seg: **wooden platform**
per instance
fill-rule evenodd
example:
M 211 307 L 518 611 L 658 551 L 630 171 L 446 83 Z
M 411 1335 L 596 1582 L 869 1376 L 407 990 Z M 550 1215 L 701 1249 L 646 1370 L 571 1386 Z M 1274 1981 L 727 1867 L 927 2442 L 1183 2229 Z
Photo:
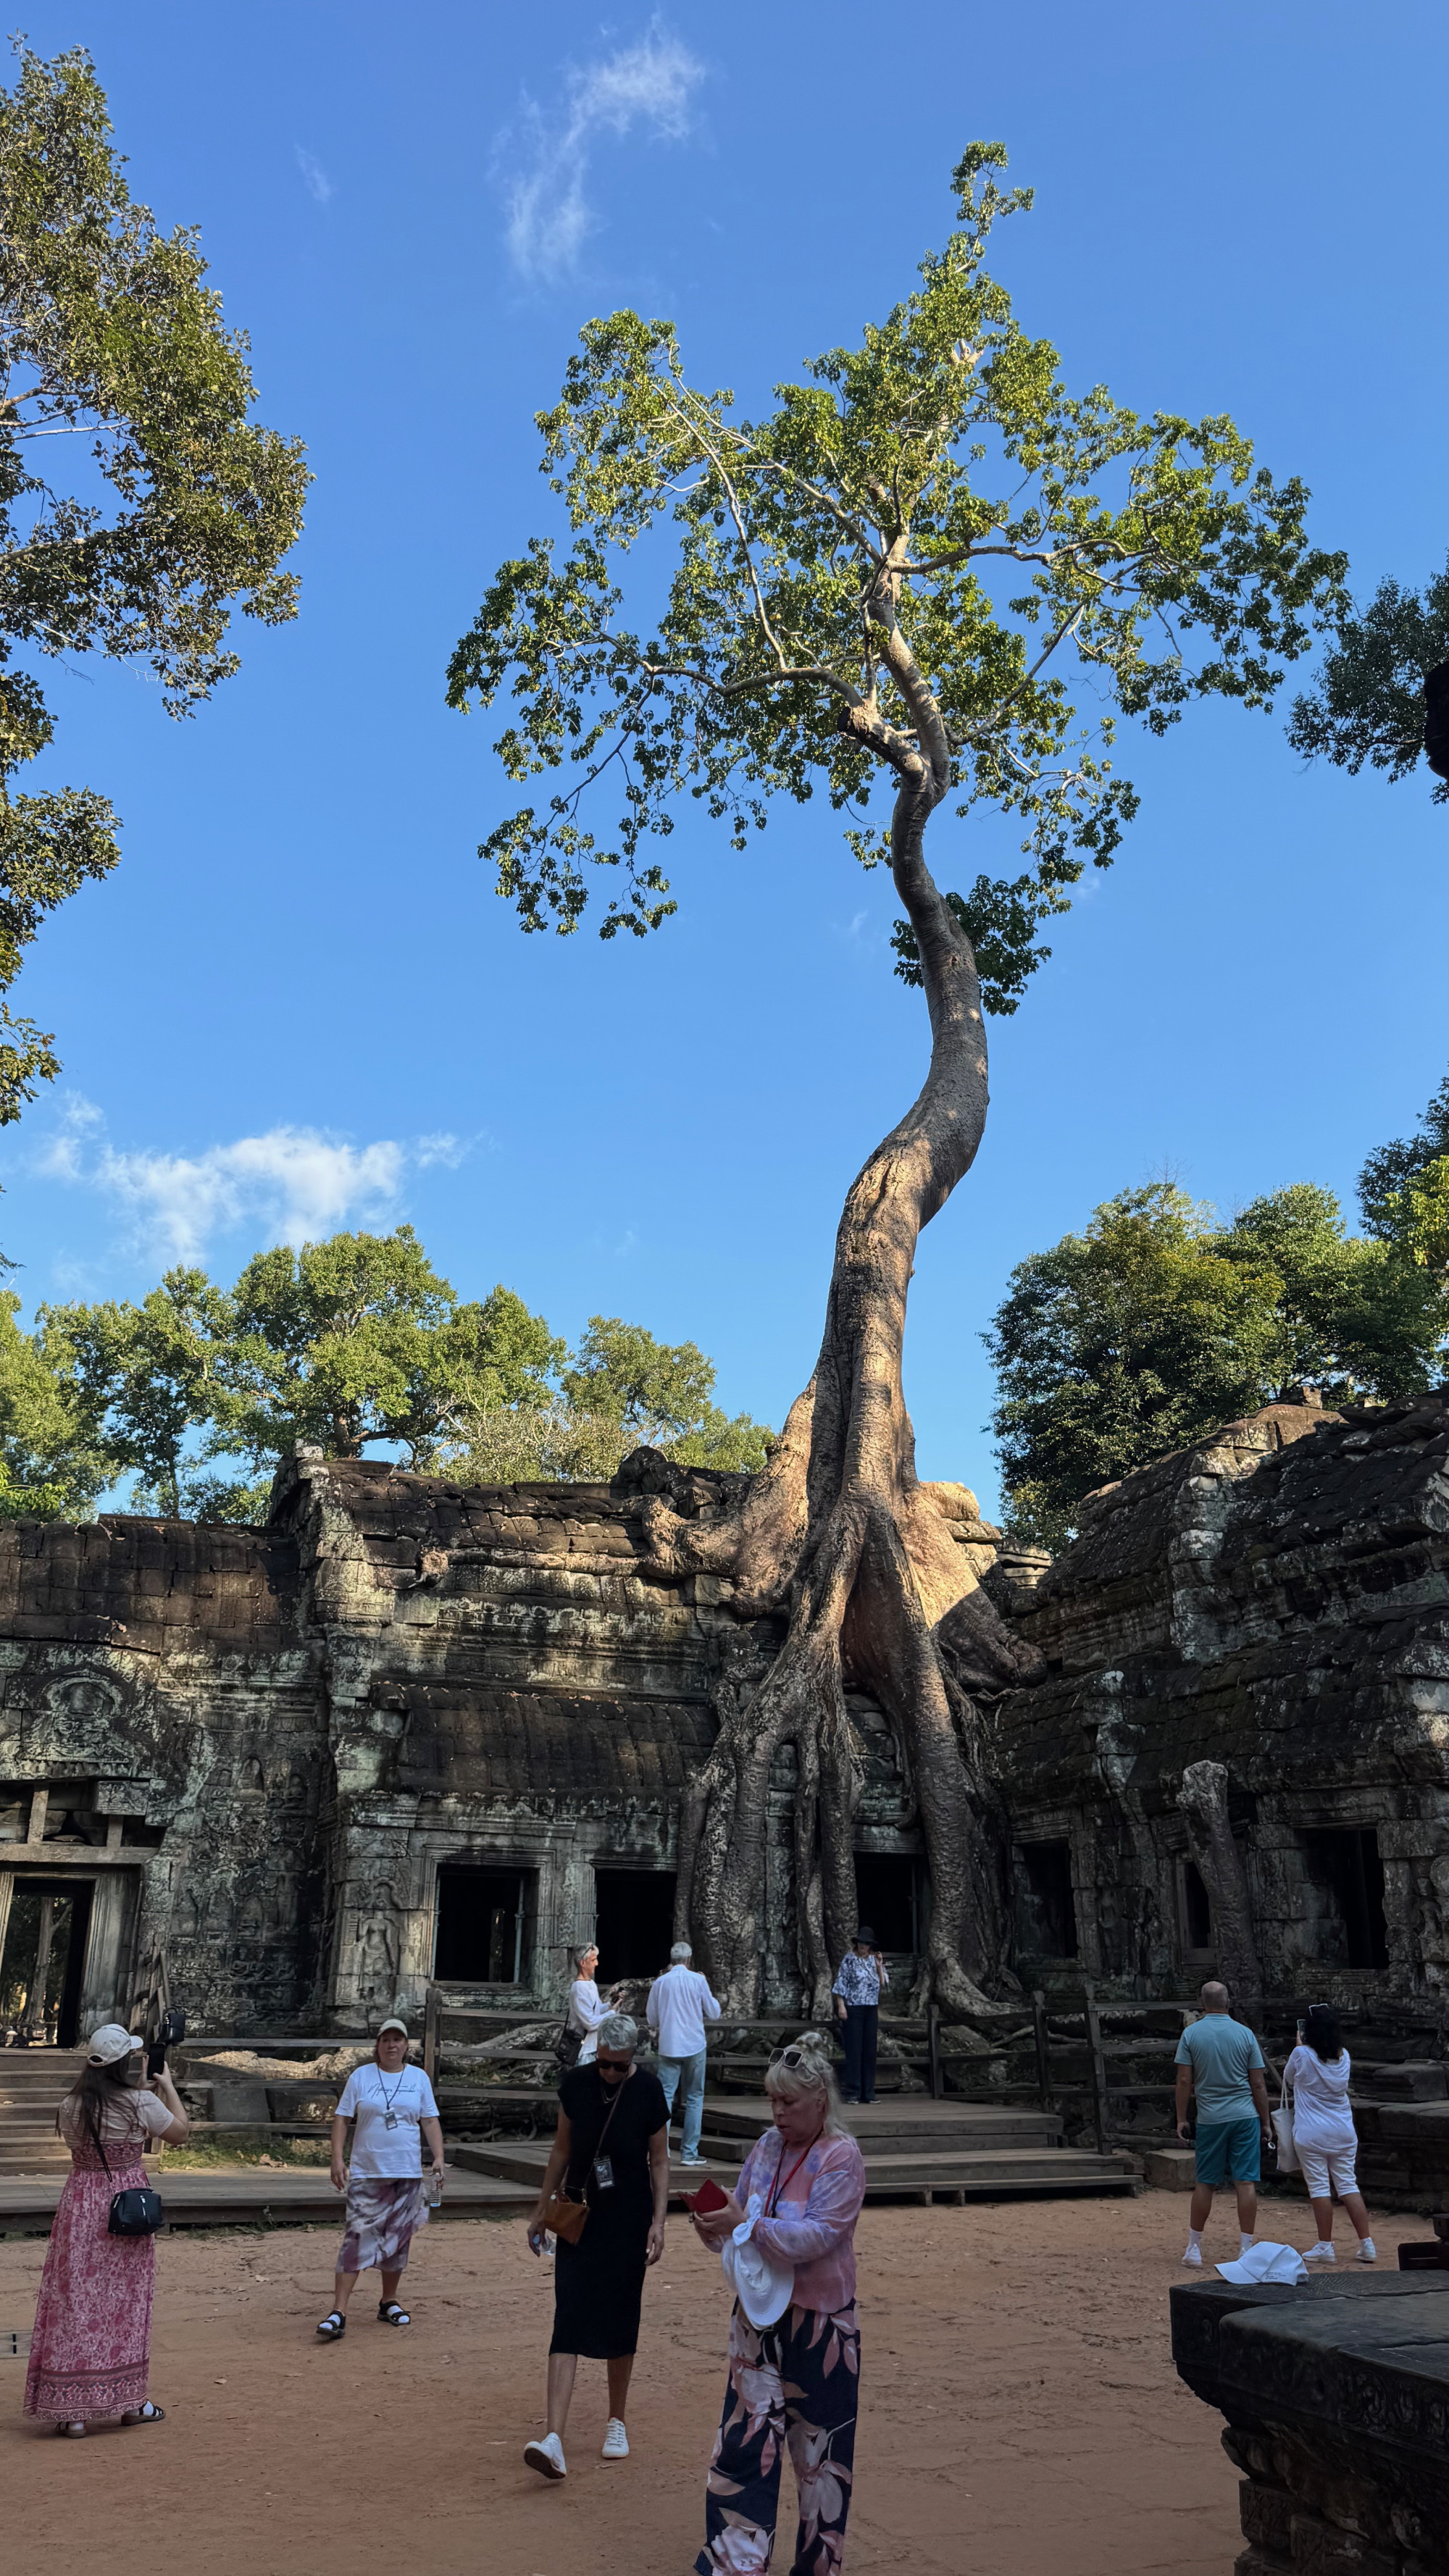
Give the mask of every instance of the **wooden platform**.
M 165 2205 L 169 2227 L 324 2225 L 342 2229 L 343 2202 L 323 2170 L 166 2170 L 163 2155 L 148 2169 Z M 446 2167 L 446 2188 L 438 2218 L 516 2218 L 525 2214 L 537 2193 L 512 2180 L 460 2169 L 450 2160 Z M 65 2176 L 0 2177 L 0 2236 L 48 2234 Z
M 868 2105 L 847 2105 L 844 2115 L 866 2158 L 866 2198 L 959 2201 L 1045 2195 L 1133 2194 L 1142 2188 L 1133 2158 L 1123 2154 L 1100 2155 L 1061 2146 L 1061 2121 L 1049 2113 L 938 2102 L 924 2096 L 894 2097 Z M 671 2201 L 694 2189 L 707 2170 L 724 2189 L 732 2186 L 749 2145 L 770 2125 L 770 2102 L 762 2097 L 706 2098 L 702 2142 L 704 2170 L 671 2159 Z M 548 2157 L 544 2141 L 500 2140 L 454 2148 L 454 2159 L 469 2170 L 537 2189 Z

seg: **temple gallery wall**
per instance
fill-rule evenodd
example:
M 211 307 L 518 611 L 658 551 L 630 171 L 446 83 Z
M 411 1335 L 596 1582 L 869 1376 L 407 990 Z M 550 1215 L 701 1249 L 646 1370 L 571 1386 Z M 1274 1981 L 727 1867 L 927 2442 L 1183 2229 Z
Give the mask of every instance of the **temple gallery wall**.
M 777 1642 L 771 1623 L 742 1620 L 719 1579 L 656 1580 L 643 1572 L 635 1462 L 612 1485 L 463 1490 L 440 1479 L 301 1455 L 279 1477 L 268 1527 L 246 1530 L 108 1516 L 86 1526 L 0 1526 L 0 2018 L 13 2017 L 46 1945 L 48 2024 L 65 2037 L 115 2009 L 160 1954 L 197 2027 L 244 2032 L 364 2026 L 440 1977 L 501 2001 L 559 1995 L 571 1946 L 597 1930 L 607 1976 L 647 1973 L 668 1946 L 680 1794 L 709 1747 L 725 1695 L 753 1687 Z M 1308 1404 L 1278 1404 L 1092 1498 L 1078 1540 L 1051 1565 L 974 1543 L 993 1597 L 1043 1658 L 1043 1678 L 988 1701 L 1007 1977 L 1140 1998 L 1183 1996 L 1218 1968 L 1243 1992 L 1435 1998 L 1449 1980 L 1449 1399 L 1334 1417 Z M 908 1794 L 881 1713 L 859 1693 L 850 1700 L 864 1779 L 856 1833 L 860 1904 L 904 1967 L 919 1950 L 928 1896 Z M 799 2003 L 791 1870 L 792 1757 L 774 1775 L 764 2007 Z

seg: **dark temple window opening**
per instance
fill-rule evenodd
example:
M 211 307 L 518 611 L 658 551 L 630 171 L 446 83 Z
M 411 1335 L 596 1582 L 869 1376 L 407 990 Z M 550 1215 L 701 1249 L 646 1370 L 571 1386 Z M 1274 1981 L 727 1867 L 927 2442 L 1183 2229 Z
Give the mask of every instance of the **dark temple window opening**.
M 1069 1844 L 1062 1840 L 1023 1844 L 1019 1848 L 1018 1921 L 1021 1943 L 1024 1950 L 1051 1957 L 1075 1958 L 1079 1952 Z
M 651 1978 L 666 1970 L 674 1934 L 675 1872 L 596 1866 L 594 1935 L 600 1954 L 597 1981 L 601 1990 L 623 1978 Z
M 1384 1876 L 1375 1827 L 1320 1829 L 1303 1833 L 1303 1845 L 1308 1876 L 1320 1894 L 1330 1899 L 1328 1915 L 1319 1919 L 1327 1934 L 1340 1930 L 1341 1956 L 1335 1960 L 1324 1956 L 1324 1965 L 1345 1965 L 1351 1969 L 1384 1969 L 1389 1963 L 1387 1927 L 1384 1905 Z
M 1210 1898 L 1199 1868 L 1193 1860 L 1187 1858 L 1182 1865 L 1181 1887 L 1184 1945 L 1189 1952 L 1204 1953 L 1213 1950 L 1214 1938 Z
M 920 1950 L 920 1870 L 918 1860 L 909 1855 L 856 1852 L 854 1862 L 858 1922 L 870 1926 L 881 1951 L 916 1956 Z
M 524 1973 L 526 1872 L 465 1865 L 443 1866 L 438 1869 L 433 1975 L 442 1982 L 505 1984 L 522 1982 Z
M 13 1888 L 0 1963 L 0 2031 L 23 2032 L 32 2043 L 74 2048 L 80 2035 L 79 2014 L 92 1895 L 90 1882 L 20 1879 Z

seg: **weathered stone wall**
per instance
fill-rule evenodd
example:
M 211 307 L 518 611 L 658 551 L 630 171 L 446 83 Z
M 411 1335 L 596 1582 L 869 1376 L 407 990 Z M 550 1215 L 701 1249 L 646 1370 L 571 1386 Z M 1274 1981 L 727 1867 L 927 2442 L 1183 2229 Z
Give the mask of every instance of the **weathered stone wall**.
M 1215 1948 L 1240 1891 L 1264 1991 L 1440 1993 L 1449 1982 L 1449 1406 L 1442 1394 L 1419 1404 L 1338 1416 L 1305 1404 L 1277 1405 L 1088 1499 L 1080 1538 L 1034 1580 L 1006 1582 L 1021 1630 L 1048 1660 L 1046 1681 L 997 1701 L 992 1716 L 994 1762 L 1022 1872 L 1026 1847 L 1062 1841 L 1070 1850 L 1078 1953 L 1069 1966 L 1137 1993 L 1186 1992 L 1206 1964 L 1188 1938 L 1182 1882 L 1190 1859 L 1208 1885 Z M 1375 1838 L 1388 1956 L 1381 1966 L 1354 1965 L 1340 1872 L 1348 1833 Z M 1214 1844 L 1187 1773 L 1204 1762 L 1216 1767 L 1226 1829 Z M 1066 1973 L 1067 1962 L 1023 1957 L 1022 1970 Z
M 753 1687 L 779 1644 L 777 1623 L 742 1619 L 719 1578 L 659 1581 L 647 1572 L 633 1485 L 467 1489 L 376 1463 L 328 1463 L 303 1455 L 279 1477 L 270 1526 L 255 1532 L 109 1517 L 85 1528 L 0 1524 L 0 1894 L 43 1875 L 92 1888 L 84 2010 L 111 2012 L 158 1948 L 196 2023 L 239 2031 L 367 2024 L 400 2000 L 414 2007 L 432 1970 L 440 1869 L 466 1863 L 525 1873 L 524 1986 L 553 1999 L 594 1919 L 596 1869 L 673 1869 L 681 1791 L 711 1745 L 724 1695 Z M 986 1720 L 1018 1893 L 1017 1973 L 1028 1983 L 1096 1979 L 1125 1996 L 1185 1994 L 1226 1957 L 1239 1989 L 1434 1996 L 1449 1985 L 1449 1413 L 1443 1398 L 1352 1418 L 1279 1405 L 1090 1499 L 1080 1539 L 1051 1567 L 1004 1558 L 987 1581 L 1046 1661 L 1045 1679 L 992 1702 Z M 856 1833 L 860 1851 L 911 1857 L 920 1847 L 889 1729 L 869 1700 L 851 1696 L 864 1782 Z M 794 1756 L 782 1752 L 772 1778 L 764 2000 L 771 2010 L 798 2004 L 791 1838 Z M 1355 1965 L 1340 1871 L 1345 1849 L 1382 1889 L 1383 1962 Z M 697 1500 L 716 1500 L 720 1480 L 698 1475 Z M 1188 1867 L 1201 1876 L 1194 1928 Z
M 265 1533 L 108 1518 L 82 1530 L 15 1525 L 0 1531 L 0 1887 L 42 1873 L 97 1883 L 86 2006 L 107 2013 L 158 1948 L 197 2026 L 259 2032 L 308 2020 L 361 2026 L 400 2002 L 415 2008 L 432 1970 L 438 1870 L 462 1862 L 527 1873 L 526 1989 L 555 1998 L 567 1980 L 569 1951 L 593 1929 L 596 1867 L 673 1869 L 681 1789 L 713 1741 L 719 1692 L 752 1686 L 779 1642 L 772 1623 L 739 1621 L 718 1579 L 660 1583 L 642 1575 L 637 1494 L 600 1485 L 471 1490 L 372 1463 L 330 1464 L 303 1456 L 281 1476 Z M 798 1998 L 790 1860 L 793 1757 L 783 1756 L 773 1785 L 766 1998 L 785 2009 Z M 892 1742 L 877 1711 L 856 1700 L 868 1772 L 862 1840 L 909 1851 Z M 29 1831 L 35 1789 L 53 1791 L 43 1837 Z

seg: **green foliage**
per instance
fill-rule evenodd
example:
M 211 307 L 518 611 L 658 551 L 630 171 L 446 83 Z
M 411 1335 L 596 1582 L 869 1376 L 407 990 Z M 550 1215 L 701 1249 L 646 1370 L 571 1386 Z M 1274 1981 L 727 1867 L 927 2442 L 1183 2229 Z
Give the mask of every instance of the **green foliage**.
M 1168 1182 L 1120 1194 L 1097 1209 L 1086 1231 L 1018 1264 L 986 1340 L 997 1372 L 1001 1396 L 993 1420 L 1009 1500 L 1008 1527 L 1016 1539 L 1057 1549 L 1070 1532 L 1075 1506 L 1084 1493 L 1191 1441 L 1262 1402 L 1279 1349 L 1276 1274 L 1241 1257 L 1228 1259 L 1212 1239 L 1211 1213 Z
M 78 1520 L 92 1518 L 95 1501 L 110 1480 L 109 1464 L 95 1445 L 91 1422 L 74 1386 L 56 1370 L 39 1337 L 22 1332 L 15 1320 L 21 1300 L 12 1293 L 0 1294 L 0 1519 Z
M 47 62 L 18 44 L 18 80 L 0 95 L 0 542 L 6 569 L 0 592 L 0 995 L 8 990 L 42 918 L 87 880 L 103 877 L 117 863 L 116 819 L 106 799 L 86 788 L 17 794 L 12 777 L 51 742 L 52 722 L 34 672 L 13 667 L 16 650 L 51 659 L 92 653 L 149 663 L 170 713 L 185 716 L 239 665 L 226 640 L 232 606 L 271 624 L 295 615 L 295 580 L 277 567 L 299 532 L 307 474 L 300 446 L 247 419 L 255 395 L 243 336 L 226 330 L 192 230 L 160 235 L 148 208 L 130 198 L 90 57 L 74 49 Z M 0 1004 L 0 1124 L 9 1122 L 58 1067 L 51 1038 Z M 56 480 L 56 467 L 73 459 L 75 474 Z
M 284 1245 L 258 1255 L 244 1268 L 232 1293 L 232 1335 L 218 1446 L 262 1462 L 289 1451 L 296 1442 L 317 1443 L 331 1456 L 356 1457 L 369 1441 L 400 1442 L 413 1456 L 435 1436 L 434 1369 L 438 1337 L 453 1319 L 457 1301 L 449 1285 L 434 1272 L 412 1228 L 403 1225 L 387 1236 L 340 1234 L 297 1251 Z
M 484 1300 L 464 1303 L 432 1268 L 412 1228 L 385 1235 L 349 1234 L 256 1255 L 228 1292 L 195 1269 L 176 1268 L 143 1301 L 43 1307 L 33 1337 L 15 1327 L 16 1297 L 0 1298 L 0 1512 L 76 1517 L 116 1477 L 133 1476 L 129 1508 L 149 1514 L 249 1523 L 265 1519 L 274 1468 L 300 1441 L 346 1459 L 379 1442 L 402 1451 L 408 1466 L 478 1482 L 608 1479 L 628 1452 L 646 1441 L 682 1462 L 746 1470 L 763 1465 L 770 1432 L 743 1414 L 730 1419 L 712 1401 L 715 1369 L 692 1342 L 670 1347 L 622 1320 L 593 1317 L 576 1354 L 502 1284 Z M 218 1461 L 247 1459 L 251 1475 L 227 1476 Z
M 508 1408 L 494 1400 L 472 1411 L 461 1407 L 455 1419 L 461 1443 L 448 1472 L 482 1482 L 607 1480 L 634 1447 L 654 1446 L 679 1463 L 754 1472 L 764 1465 L 771 1433 L 744 1413 L 731 1419 L 711 1401 L 716 1369 L 694 1344 L 664 1346 L 643 1328 L 597 1315 L 590 1320 L 576 1357 L 565 1353 L 556 1391 L 543 1404 L 528 1398 Z
M 198 1268 L 177 1267 L 140 1303 L 52 1306 L 39 1310 L 42 1346 L 58 1377 L 70 1387 L 111 1474 L 134 1473 L 159 1512 L 177 1518 L 183 1511 L 182 1480 L 188 1434 L 214 1420 L 232 1328 L 231 1303 Z
M 1449 1281 L 1399 1241 L 1348 1236 L 1337 1200 L 1326 1190 L 1303 1183 L 1256 1199 L 1226 1227 L 1169 1183 L 1117 1196 L 1097 1209 L 1087 1230 L 1018 1265 L 986 1339 L 998 1373 L 997 1434 L 1013 1537 L 1056 1549 L 1071 1534 L 1080 1497 L 1258 1407 L 1296 1380 L 1318 1385 L 1328 1405 L 1367 1393 L 1387 1398 L 1414 1393 L 1438 1380 L 1449 1326 Z
M 1308 760 L 1321 756 L 1357 775 L 1366 762 L 1397 781 L 1414 770 L 1424 749 L 1425 704 L 1424 683 L 1428 672 L 1449 657 L 1449 571 L 1431 578 L 1421 595 L 1387 578 L 1361 613 L 1348 608 L 1338 622 L 1337 637 L 1309 691 L 1294 700 L 1287 731 L 1290 744 Z M 1439 779 L 1432 790 L 1435 801 L 1449 800 L 1449 781 Z
M 1110 760 L 1115 710 L 1165 731 L 1192 698 L 1216 694 L 1265 707 L 1311 628 L 1342 609 L 1344 560 L 1307 546 L 1302 484 L 1274 482 L 1230 420 L 1134 415 L 1100 388 L 1068 393 L 1053 348 L 1024 334 L 982 260 L 993 223 L 1030 205 L 1030 192 L 997 189 L 1000 144 L 972 144 L 954 175 L 961 226 L 920 268 L 922 283 L 854 348 L 825 352 L 758 422 L 737 416 L 732 394 L 692 386 L 671 325 L 624 311 L 586 326 L 556 408 L 539 416 L 546 473 L 567 507 L 572 543 L 538 537 L 500 569 L 448 668 L 450 705 L 512 703 L 496 748 L 512 780 L 546 782 L 541 800 L 521 805 L 481 845 L 527 929 L 577 927 L 592 866 L 622 872 L 600 931 L 646 933 L 675 908 L 649 839 L 669 835 L 680 795 L 698 800 L 741 849 L 778 792 L 804 803 L 819 789 L 852 821 L 846 838 L 867 867 L 888 855 L 888 834 L 869 812 L 873 788 L 941 746 L 961 811 L 991 806 L 1018 824 L 1026 867 L 1012 880 L 979 880 L 957 910 L 981 941 L 987 1007 L 1009 1011 L 1042 955 L 1036 929 L 1067 905 L 1086 864 L 1107 865 L 1137 800 Z M 642 544 L 661 614 L 649 633 L 625 622 L 627 558 Z M 596 785 L 617 792 L 616 822 L 599 837 L 581 815 Z M 907 930 L 898 972 L 920 977 Z
M 1398 1244 L 1417 1265 L 1422 1258 L 1442 1276 L 1449 1272 L 1449 1259 L 1435 1243 L 1431 1210 L 1442 1201 L 1445 1184 L 1442 1168 L 1449 1157 L 1449 1081 L 1446 1077 L 1428 1103 L 1416 1133 L 1408 1138 L 1392 1140 L 1369 1155 L 1358 1178 L 1360 1205 L 1366 1232 L 1386 1242 Z
M 1388 1399 L 1417 1392 L 1437 1380 L 1449 1311 L 1441 1280 L 1382 1240 L 1349 1236 L 1335 1195 L 1314 1185 L 1298 1184 L 1252 1202 L 1215 1241 L 1228 1257 L 1277 1274 L 1280 1339 L 1271 1372 L 1275 1386 L 1298 1380 L 1316 1384 L 1329 1404 L 1369 1392 Z

